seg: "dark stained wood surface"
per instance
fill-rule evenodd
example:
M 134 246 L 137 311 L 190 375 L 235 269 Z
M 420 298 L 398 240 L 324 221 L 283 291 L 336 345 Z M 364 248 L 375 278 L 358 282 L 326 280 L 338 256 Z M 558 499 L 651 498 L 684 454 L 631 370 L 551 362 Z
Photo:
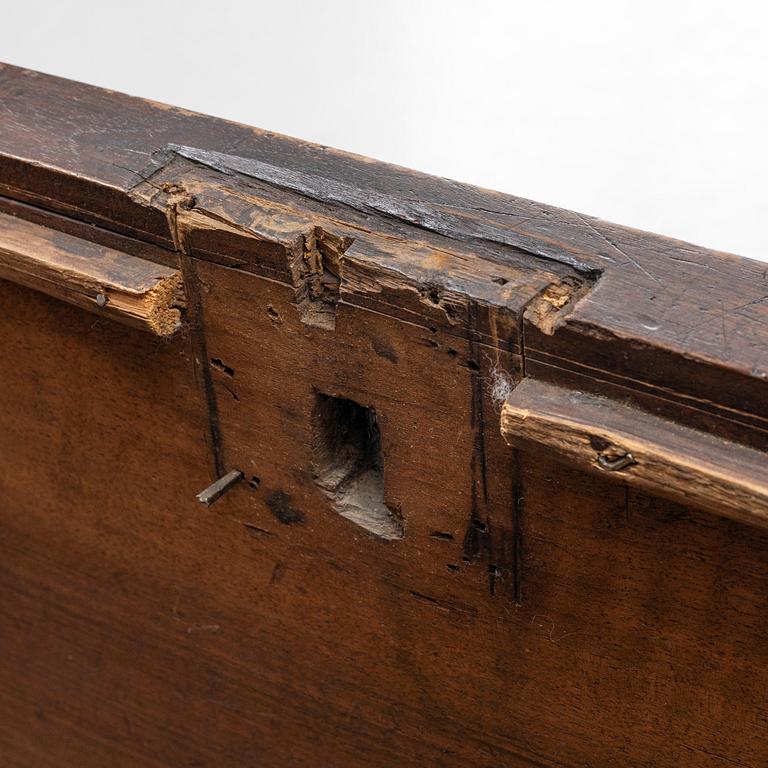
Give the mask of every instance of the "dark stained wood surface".
M 3 381 L 1 452 L 14 471 L 2 473 L 0 750 L 7 766 L 175 765 L 179 764 L 524 766 L 555 765 L 721 766 L 730 761 L 757 768 L 765 757 L 766 539 L 762 532 L 610 484 L 534 454 L 511 455 L 488 430 L 488 501 L 472 498 L 473 429 L 464 404 L 472 391 L 471 371 L 423 344 L 424 330 L 394 321 L 372 325 L 338 319 L 339 346 L 296 321 L 290 288 L 208 265 L 199 277 L 208 286 L 209 354 L 234 372 L 213 369 L 225 463 L 242 468 L 248 479 L 207 510 L 194 497 L 209 481 L 205 403 L 194 395 L 193 365 L 183 339 L 165 344 L 14 285 L 2 291 Z M 399 542 L 381 540 L 335 514 L 311 480 L 310 422 L 315 388 L 376 407 L 385 443 L 387 498 L 401 507 L 407 535 Z M 524 494 L 522 586 L 516 599 L 513 493 Z
M 23 228 L 31 223 L 181 272 L 188 304 L 181 332 L 167 340 L 126 328 L 13 282 L 0 281 L 0 756 L 7 766 L 362 766 L 762 768 L 768 757 L 767 531 L 706 511 L 693 497 L 683 505 L 563 462 L 557 452 L 506 445 L 500 427 L 502 404 L 533 385 L 567 387 L 647 419 L 699 430 L 754 456 L 767 448 L 765 266 L 545 206 L 418 174 L 279 136 L 11 67 L 0 69 L 0 208 Z M 195 497 L 215 480 L 236 468 L 245 478 L 208 508 Z

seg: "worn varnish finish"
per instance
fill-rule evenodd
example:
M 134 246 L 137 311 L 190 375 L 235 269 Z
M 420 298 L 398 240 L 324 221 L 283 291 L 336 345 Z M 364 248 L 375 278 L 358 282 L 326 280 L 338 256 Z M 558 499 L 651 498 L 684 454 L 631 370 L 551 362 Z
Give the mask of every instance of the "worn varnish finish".
M 8 766 L 627 766 L 762 766 L 766 763 L 768 546 L 755 497 L 719 499 L 695 484 L 656 491 L 663 477 L 633 486 L 630 473 L 661 455 L 673 475 L 685 456 L 722 461 L 721 480 L 740 480 L 726 465 L 747 454 L 759 481 L 768 419 L 764 265 L 269 134 L 11 67 L 0 68 L 0 207 L 10 232 L 45 231 L 91 271 L 100 263 L 88 254 L 109 250 L 121 272 L 137 259 L 182 277 L 185 295 L 180 332 L 164 340 L 60 301 L 61 294 L 6 273 L 0 285 L 0 467 L 0 756 Z M 633 467 L 600 474 L 566 446 L 581 412 L 585 436 L 644 439 Z M 245 477 L 208 508 L 195 495 L 233 469 Z M 535 436 L 514 423 L 516 406 L 541 422 Z

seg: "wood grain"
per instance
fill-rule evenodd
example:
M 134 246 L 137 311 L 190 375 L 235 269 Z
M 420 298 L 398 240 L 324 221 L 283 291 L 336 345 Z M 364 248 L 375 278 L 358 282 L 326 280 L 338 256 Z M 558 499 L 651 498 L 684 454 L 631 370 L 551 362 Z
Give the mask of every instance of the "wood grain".
M 514 453 L 503 444 L 489 387 L 492 367 L 478 348 L 479 373 L 468 367 L 471 342 L 460 345 L 448 334 L 342 304 L 334 333 L 302 322 L 293 304 L 293 286 L 206 262 L 198 263 L 210 356 L 218 413 L 223 463 L 244 472 L 247 479 L 206 510 L 194 496 L 211 481 L 206 402 L 198 393 L 189 331 L 167 341 L 93 317 L 71 306 L 9 283 L 0 292 L 3 381 L 0 454 L 13 471 L 0 473 L 0 648 L 0 751 L 7 766 L 241 765 L 249 761 L 268 766 L 614 766 L 719 768 L 729 760 L 759 768 L 765 758 L 768 593 L 765 572 L 768 533 L 665 501 L 525 451 Z M 386 500 L 401 508 L 406 534 L 397 542 L 378 538 L 337 513 L 312 478 L 312 410 L 316 390 L 374 407 L 381 427 Z M 487 428 L 482 431 L 472 407 L 479 382 Z M 515 525 L 522 536 L 523 563 L 515 563 Z M 483 490 L 481 455 L 485 455 L 487 490 Z
M 712 468 L 768 448 L 766 266 L 550 207 L 389 166 L 296 140 L 17 68 L 0 65 L 0 212 L 80 243 L 152 263 L 151 274 L 182 273 L 187 305 L 180 332 L 166 338 L 128 328 L 16 282 L 0 280 L 0 760 L 8 768 L 175 766 L 530 768 L 726 768 L 763 768 L 768 760 L 768 580 L 768 533 L 749 510 L 732 514 L 697 487 L 678 504 L 663 489 L 622 482 L 527 443 L 508 447 L 499 428 L 502 404 L 538 387 L 552 385 L 603 398 L 594 423 L 653 427 L 640 447 L 661 461 L 668 434 L 697 460 L 707 479 L 744 481 L 744 468 Z M 195 496 L 221 476 L 244 476 L 208 509 Z M 673 477 L 674 498 L 690 478 Z M 633 414 L 617 422 L 614 406 Z
M 532 445 L 581 468 L 617 480 L 680 503 L 692 505 L 746 523 L 768 528 L 768 456 L 764 453 L 674 423 L 605 398 L 564 389 L 532 379 L 525 379 L 508 397 L 501 413 L 501 431 L 508 443 Z
M 531 373 L 559 384 L 580 376 L 579 387 L 600 390 L 609 384 L 644 407 L 714 429 L 720 434 L 768 446 L 768 399 L 764 394 L 768 370 L 768 275 L 764 264 L 524 199 L 429 176 L 261 130 L 6 65 L 0 68 L 3 128 L 0 132 L 0 193 L 168 247 L 172 240 L 166 213 L 134 199 L 130 192 L 161 169 L 185 158 L 198 166 L 221 170 L 218 175 L 235 185 L 246 179 L 266 183 L 273 192 L 293 190 L 310 210 L 313 202 L 337 213 L 356 210 L 382 228 L 438 233 L 497 265 L 515 261 L 550 269 L 566 265 L 584 276 L 597 275 L 597 288 L 563 315 L 556 334 L 548 335 L 526 320 L 527 357 Z
M 185 305 L 181 275 L 178 271 L 21 219 L 0 213 L 0 277 L 35 289 L 85 309 L 162 336 L 173 335 L 181 326 L 181 309 Z

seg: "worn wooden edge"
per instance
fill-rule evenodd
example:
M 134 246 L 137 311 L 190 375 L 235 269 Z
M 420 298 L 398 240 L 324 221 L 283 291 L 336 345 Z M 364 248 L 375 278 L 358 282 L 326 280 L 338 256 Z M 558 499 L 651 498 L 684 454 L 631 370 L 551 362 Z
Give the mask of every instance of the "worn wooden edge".
M 699 428 L 712 410 L 718 412 L 719 435 L 768 448 L 768 397 L 768 271 L 765 264 L 527 200 L 420 173 L 288 137 L 0 63 L 0 193 L 9 199 L 139 240 L 172 254 L 178 249 L 168 203 L 159 190 L 163 182 L 202 180 L 204 213 L 236 207 L 212 230 L 198 215 L 189 245 L 190 256 L 241 269 L 237 229 L 248 223 L 248 211 L 238 198 L 256 188 L 265 200 L 285 202 L 314 220 L 321 214 L 352 228 L 361 226 L 384 237 L 358 238 L 345 255 L 348 265 L 386 267 L 391 275 L 406 271 L 430 296 L 434 285 L 446 294 L 466 296 L 465 304 L 485 304 L 496 315 L 523 316 L 514 342 L 520 349 L 521 368 L 563 386 L 576 366 L 586 388 L 601 391 L 607 378 L 617 377 L 633 402 Z M 491 278 L 509 279 L 501 266 L 517 274 L 499 291 L 472 277 L 471 262 L 491 264 Z M 430 247 L 415 255 L 407 248 L 381 248 L 385 237 L 412 244 L 417 237 Z M 253 272 L 270 268 L 249 244 Z M 370 291 L 358 301 L 389 311 Z M 475 329 L 493 343 L 493 328 Z M 158 196 L 145 197 L 146 186 Z M 447 261 L 438 252 L 453 252 Z M 452 318 L 457 329 L 463 318 Z
M 177 270 L 6 214 L 0 214 L 0 277 L 39 291 L 79 307 L 162 337 L 170 336 L 180 328 L 185 300 L 181 273 Z
M 755 526 L 768 528 L 768 457 L 761 452 L 667 420 L 610 399 L 574 391 L 527 377 L 507 398 L 501 412 L 501 431 L 508 444 L 534 446 L 573 464 L 586 471 L 635 486 L 656 495 Z

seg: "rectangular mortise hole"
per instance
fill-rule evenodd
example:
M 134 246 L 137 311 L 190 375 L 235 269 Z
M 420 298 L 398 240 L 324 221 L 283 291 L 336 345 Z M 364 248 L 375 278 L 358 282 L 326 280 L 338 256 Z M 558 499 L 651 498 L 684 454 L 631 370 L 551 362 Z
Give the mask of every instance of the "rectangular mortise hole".
M 388 507 L 384 500 L 384 463 L 381 448 L 381 437 L 375 411 L 350 400 L 317 393 L 312 420 L 312 440 L 313 474 L 316 483 L 328 498 L 334 511 L 354 523 L 384 539 L 398 539 L 404 536 L 403 522 L 397 511 Z

